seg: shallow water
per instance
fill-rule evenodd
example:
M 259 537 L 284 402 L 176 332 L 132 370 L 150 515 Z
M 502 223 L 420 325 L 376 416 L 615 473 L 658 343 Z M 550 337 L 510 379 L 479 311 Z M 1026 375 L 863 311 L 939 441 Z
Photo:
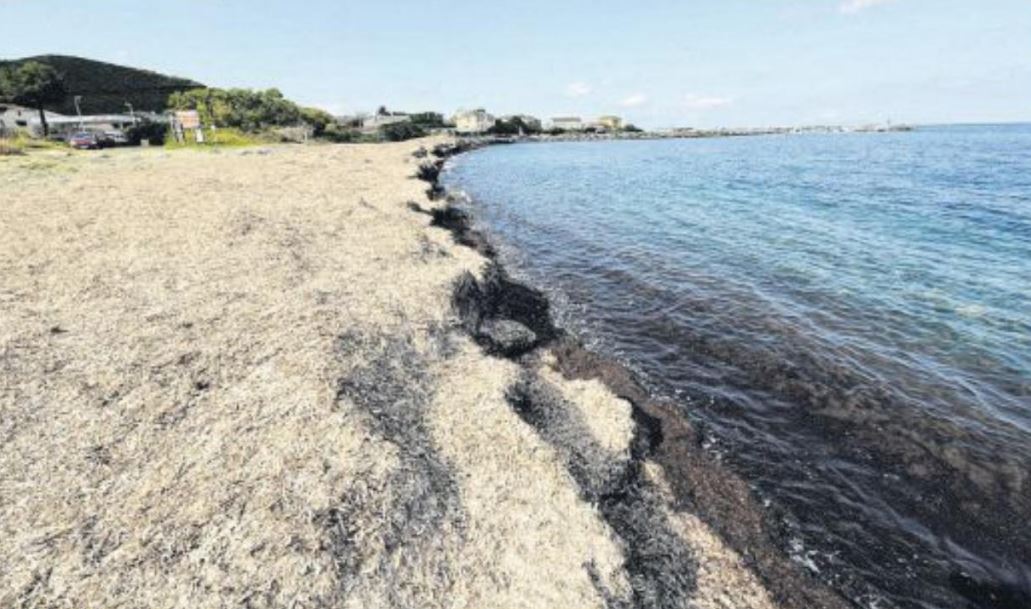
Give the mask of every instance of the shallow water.
M 1031 189 L 1031 125 L 922 128 L 913 133 L 783 136 L 694 140 L 533 144 L 493 147 L 457 158 L 444 175 L 444 183 L 471 194 L 478 219 L 501 246 L 504 262 L 555 297 L 563 324 L 638 371 L 656 393 L 678 398 L 688 416 L 704 429 L 708 448 L 753 483 L 757 493 L 786 514 L 784 551 L 863 607 L 1031 607 Z

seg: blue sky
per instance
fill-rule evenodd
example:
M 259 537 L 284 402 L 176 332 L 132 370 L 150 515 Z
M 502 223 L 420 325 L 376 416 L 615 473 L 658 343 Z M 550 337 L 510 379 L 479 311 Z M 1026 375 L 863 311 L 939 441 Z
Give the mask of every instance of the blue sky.
M 295 100 L 340 113 L 373 109 L 381 103 L 393 109 L 452 111 L 460 107 L 485 107 L 494 113 L 527 112 L 542 116 L 620 114 L 643 126 L 744 126 L 891 121 L 917 123 L 1031 121 L 1031 0 L 626 0 L 531 0 L 517 3 L 419 0 L 341 1 L 181 0 L 159 4 L 134 0 L 0 0 L 0 57 L 11 58 L 44 53 L 73 54 L 191 77 L 213 86 L 276 87 Z

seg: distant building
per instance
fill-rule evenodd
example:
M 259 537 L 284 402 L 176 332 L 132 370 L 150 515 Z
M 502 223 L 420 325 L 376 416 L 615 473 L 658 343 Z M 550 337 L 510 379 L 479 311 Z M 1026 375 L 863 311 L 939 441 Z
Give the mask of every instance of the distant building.
M 600 116 L 597 123 L 602 127 L 609 130 L 616 131 L 622 129 L 623 123 L 622 119 L 620 117 L 612 115 Z
M 135 116 L 118 114 L 71 116 L 45 111 L 45 115 L 50 137 L 65 139 L 75 132 L 84 131 L 101 132 L 126 130 L 142 118 L 151 118 L 147 113 L 139 113 Z M 19 133 L 42 138 L 43 132 L 38 110 L 10 104 L 0 104 L 0 134 L 9 135 Z
M 455 114 L 452 119 L 457 133 L 465 133 L 470 134 L 483 133 L 495 125 L 495 117 L 481 108 L 468 111 L 460 111 Z
M 377 130 L 381 127 L 392 124 L 411 122 L 411 116 L 404 114 L 377 114 L 363 117 L 361 126 L 364 131 L 373 131 Z
M 0 135 L 10 136 L 19 133 L 35 135 L 37 130 L 41 131 L 39 127 L 39 112 L 35 109 L 12 104 L 0 103 Z M 55 119 L 64 116 L 53 112 L 44 111 L 48 123 Z
M 582 131 L 585 127 L 580 117 L 553 117 L 551 120 L 551 127 L 554 129 L 559 129 L 567 131 Z
M 101 132 L 114 131 L 124 131 L 138 122 L 139 118 L 131 115 L 113 114 L 106 115 L 61 116 L 47 117 L 50 136 L 64 139 L 79 131 Z M 35 133 L 41 134 L 41 127 L 38 117 L 32 123 L 32 127 Z

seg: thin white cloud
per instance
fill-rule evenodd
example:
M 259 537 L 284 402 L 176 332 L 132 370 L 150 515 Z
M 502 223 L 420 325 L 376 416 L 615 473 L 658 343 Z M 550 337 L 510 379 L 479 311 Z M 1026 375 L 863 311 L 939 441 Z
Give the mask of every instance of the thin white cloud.
M 693 94 L 689 94 L 684 97 L 684 104 L 688 109 L 698 111 L 711 110 L 727 106 L 733 103 L 734 99 L 729 97 L 709 96 L 704 96 Z
M 847 14 L 854 14 L 866 9 L 893 1 L 894 0 L 844 0 L 839 6 L 840 12 Z
M 592 88 L 586 83 L 577 81 L 579 82 L 573 82 L 567 85 L 565 93 L 569 97 L 582 97 L 592 93 Z
M 643 105 L 648 102 L 648 97 L 641 93 L 635 93 L 620 101 L 620 106 L 629 108 L 636 107 Z

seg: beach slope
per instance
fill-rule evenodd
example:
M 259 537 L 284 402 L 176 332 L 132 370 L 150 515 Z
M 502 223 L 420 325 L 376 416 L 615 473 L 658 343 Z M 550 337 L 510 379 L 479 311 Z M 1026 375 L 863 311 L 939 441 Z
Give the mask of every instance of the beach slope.
M 453 304 L 457 284 L 489 275 L 488 260 L 412 208 L 433 209 L 412 152 L 440 141 L 382 145 L 269 147 L 216 152 L 131 150 L 94 154 L 46 154 L 0 160 L 0 606 L 7 607 L 773 607 L 775 601 L 740 557 L 694 514 L 673 508 L 673 493 L 660 465 L 640 457 L 641 428 L 630 405 L 597 380 L 565 374 L 552 353 L 541 350 L 515 360 L 489 354 L 471 338 Z

